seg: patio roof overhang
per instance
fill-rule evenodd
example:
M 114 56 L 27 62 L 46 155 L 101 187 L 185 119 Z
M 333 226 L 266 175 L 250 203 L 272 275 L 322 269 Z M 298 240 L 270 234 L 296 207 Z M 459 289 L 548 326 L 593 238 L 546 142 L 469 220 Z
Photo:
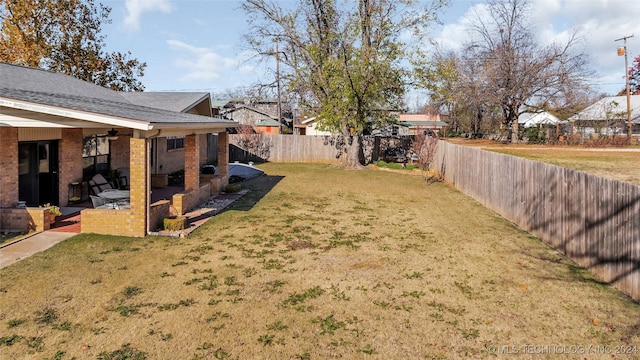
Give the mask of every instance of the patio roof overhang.
M 137 130 L 138 137 L 151 137 L 184 135 L 225 132 L 228 127 L 234 127 L 239 124 L 234 121 L 198 116 L 205 121 L 175 122 L 158 122 L 134 119 L 84 111 L 0 97 L 0 126 L 36 128 L 75 128 L 92 129 L 115 128 L 126 128 Z

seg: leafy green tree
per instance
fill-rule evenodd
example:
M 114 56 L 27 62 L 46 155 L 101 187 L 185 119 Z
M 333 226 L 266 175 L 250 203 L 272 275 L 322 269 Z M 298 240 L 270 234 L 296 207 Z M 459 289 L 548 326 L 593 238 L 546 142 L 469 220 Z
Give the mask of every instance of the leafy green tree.
M 119 91 L 142 91 L 144 87 L 139 79 L 143 76 L 146 65 L 131 57 L 131 53 L 105 52 L 105 37 L 100 34 L 102 23 L 110 23 L 109 14 L 111 9 L 102 5 L 96 6 L 93 0 L 0 0 L 0 61 L 32 67 L 41 68 L 65 74 Z
M 403 97 L 409 74 L 402 62 L 408 58 L 408 46 L 400 38 L 407 31 L 418 35 L 434 18 L 434 13 L 442 4 L 438 0 L 433 6 L 419 11 L 412 0 L 363 0 L 340 3 L 334 0 L 300 0 L 295 7 L 287 9 L 270 0 L 246 0 L 242 6 L 250 16 L 250 33 L 247 37 L 248 44 L 260 55 L 272 58 L 277 55 L 283 69 L 281 78 L 288 90 L 298 95 L 298 104 L 302 107 L 314 109 L 321 128 L 342 134 L 345 146 L 344 166 L 357 168 L 362 164 L 359 158 L 362 132 L 369 128 L 395 122 L 394 112 L 403 109 Z M 273 43 L 277 39 L 280 51 L 274 52 Z

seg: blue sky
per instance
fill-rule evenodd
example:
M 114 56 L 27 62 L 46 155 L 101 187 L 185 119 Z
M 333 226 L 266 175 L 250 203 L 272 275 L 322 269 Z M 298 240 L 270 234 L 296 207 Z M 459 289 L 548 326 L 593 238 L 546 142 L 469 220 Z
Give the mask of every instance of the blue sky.
M 273 72 L 246 61 L 249 55 L 242 45 L 242 38 L 248 28 L 240 0 L 104 0 L 98 1 L 112 8 L 111 16 L 112 24 L 103 24 L 103 31 L 109 51 L 131 51 L 134 57 L 148 64 L 142 81 L 148 91 L 209 91 L 215 94 L 224 94 L 227 89 L 233 90 L 248 86 L 259 80 L 268 80 Z M 534 10 L 532 14 L 540 42 L 565 39 L 572 29 L 577 29 L 583 37 L 582 45 L 585 52 L 590 55 L 591 67 L 598 74 L 590 82 L 592 87 L 601 92 L 614 93 L 624 88 L 624 57 L 618 57 L 615 50 L 623 43 L 613 41 L 623 36 L 636 35 L 627 41 L 630 65 L 633 58 L 640 53 L 640 0 L 532 0 Z M 463 29 L 473 11 L 483 11 L 484 0 L 451 0 L 451 4 L 440 15 L 444 24 L 433 29 L 431 34 L 443 48 L 459 50 L 461 45 L 469 36 Z M 293 4 L 294 0 L 282 0 L 283 4 Z

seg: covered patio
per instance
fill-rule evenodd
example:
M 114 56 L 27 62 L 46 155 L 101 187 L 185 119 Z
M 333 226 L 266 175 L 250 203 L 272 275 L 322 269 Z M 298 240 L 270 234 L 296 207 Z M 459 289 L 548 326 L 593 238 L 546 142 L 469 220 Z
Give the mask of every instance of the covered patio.
M 196 208 L 189 210 L 182 215 L 185 219 L 185 229 L 178 231 L 164 231 L 159 223 L 157 229 L 151 229 L 149 234 L 153 235 L 174 236 L 184 236 L 197 228 L 203 224 L 209 219 L 223 210 L 245 194 L 247 190 L 236 193 L 221 193 L 212 195 L 206 202 L 199 204 Z M 74 233 L 78 234 L 82 232 L 82 211 L 93 207 L 90 201 L 84 201 L 67 207 L 61 207 L 62 214 L 55 219 L 48 232 Z M 171 200 L 172 196 L 183 191 L 183 187 L 171 187 L 152 190 L 152 204 L 165 200 Z
M 45 71 L 0 63 L 0 166 L 3 170 L 0 180 L 0 230 L 9 231 L 46 230 L 51 226 L 49 211 L 41 206 L 45 201 L 63 207 L 70 205 L 69 185 L 86 181 L 83 164 L 83 138 L 92 134 L 118 134 L 109 138 L 111 153 L 111 168 L 125 167 L 129 170 L 128 187 L 130 192 L 129 209 L 99 209 L 89 208 L 82 210 L 82 232 L 141 237 L 156 229 L 162 220 L 174 213 L 183 214 L 221 190 L 228 182 L 228 139 L 226 129 L 238 125 L 233 121 L 145 106 L 129 101 L 125 95 L 67 76 Z M 152 143 L 170 137 L 184 139 L 184 189 L 168 198 L 155 201 L 152 191 Z M 216 176 L 201 177 L 202 149 L 207 146 L 207 135 L 216 137 L 218 172 Z M 21 199 L 35 192 L 37 196 L 26 199 Z

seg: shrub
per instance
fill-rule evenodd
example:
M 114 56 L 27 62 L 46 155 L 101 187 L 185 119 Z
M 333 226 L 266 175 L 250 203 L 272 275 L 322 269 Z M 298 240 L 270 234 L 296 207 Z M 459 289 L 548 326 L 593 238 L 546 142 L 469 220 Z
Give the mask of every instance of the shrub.
M 179 231 L 185 229 L 186 217 L 182 216 L 176 216 L 178 217 L 164 218 L 163 221 L 163 226 L 164 230 L 173 231 Z
M 224 191 L 226 193 L 236 193 L 240 191 L 242 187 L 241 184 L 237 183 L 232 183 L 234 184 L 227 184 L 229 185 L 225 186 Z

